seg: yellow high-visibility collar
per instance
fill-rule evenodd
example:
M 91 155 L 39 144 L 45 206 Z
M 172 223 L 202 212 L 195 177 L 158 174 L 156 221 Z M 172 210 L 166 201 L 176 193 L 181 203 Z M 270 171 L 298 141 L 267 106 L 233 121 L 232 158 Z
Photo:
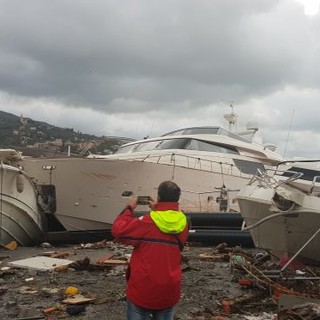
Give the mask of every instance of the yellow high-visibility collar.
M 152 211 L 150 212 L 150 216 L 151 218 L 160 230 L 161 231 L 165 233 L 171 233 L 175 234 L 180 233 L 183 231 L 187 224 L 187 220 L 186 217 L 182 211 L 168 210 L 164 211 Z

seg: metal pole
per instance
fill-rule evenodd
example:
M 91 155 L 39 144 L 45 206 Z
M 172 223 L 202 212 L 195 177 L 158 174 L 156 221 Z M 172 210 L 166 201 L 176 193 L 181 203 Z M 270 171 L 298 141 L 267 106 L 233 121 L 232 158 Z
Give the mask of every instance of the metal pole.
M 320 231 L 320 227 L 310 238 L 296 253 L 283 267 L 280 271 L 281 271 L 281 272 L 285 270 L 290 263 L 294 260 L 303 249 L 315 238 Z

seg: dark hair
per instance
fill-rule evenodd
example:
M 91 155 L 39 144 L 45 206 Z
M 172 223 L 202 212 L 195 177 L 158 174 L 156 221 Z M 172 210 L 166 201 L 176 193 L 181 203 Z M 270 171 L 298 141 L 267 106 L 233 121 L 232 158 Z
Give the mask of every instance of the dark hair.
M 158 190 L 159 203 L 160 202 L 178 202 L 179 198 L 180 198 L 181 190 L 179 186 L 175 183 L 171 181 L 164 181 L 159 185 Z

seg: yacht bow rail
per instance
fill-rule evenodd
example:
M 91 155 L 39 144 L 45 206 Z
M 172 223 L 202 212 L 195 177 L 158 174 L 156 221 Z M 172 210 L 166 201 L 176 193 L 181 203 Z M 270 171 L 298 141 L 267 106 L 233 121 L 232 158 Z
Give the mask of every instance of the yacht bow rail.
M 296 188 L 305 193 L 310 195 L 315 192 L 319 194 L 319 186 L 320 180 L 320 176 L 314 176 L 312 181 L 303 180 L 303 183 L 299 181 L 295 184 L 292 183 L 302 178 L 304 174 L 301 172 L 293 171 L 287 170 L 289 171 L 284 171 L 269 169 L 265 171 L 258 169 L 255 175 L 251 179 L 248 185 L 252 185 L 256 181 L 260 187 L 269 188 L 273 188 L 275 189 L 284 185 L 289 185 L 292 187 Z M 284 172 L 287 175 L 289 174 L 289 176 L 284 176 Z M 315 190 L 316 187 L 318 190 Z M 279 179 L 284 178 L 286 179 Z
M 237 177 L 248 178 L 252 176 L 250 174 L 242 172 L 241 168 L 239 168 L 234 164 L 232 159 L 230 157 L 230 162 L 215 161 L 215 160 L 200 158 L 177 153 L 164 153 L 166 154 L 154 155 L 148 155 L 138 160 L 144 162 L 152 162 L 160 164 L 166 164 L 173 165 L 173 167 L 181 167 L 219 174 L 237 176 Z
M 282 171 L 270 169 L 266 170 L 268 171 L 263 171 L 259 169 L 258 168 L 256 174 L 252 177 L 248 185 L 252 185 L 256 181 L 260 187 L 269 188 L 277 188 L 285 184 L 289 184 L 294 181 L 300 179 L 303 175 L 303 173 L 295 171 Z M 280 174 L 281 173 L 285 173 L 290 175 L 284 180 L 279 180 L 275 178 L 275 176 Z

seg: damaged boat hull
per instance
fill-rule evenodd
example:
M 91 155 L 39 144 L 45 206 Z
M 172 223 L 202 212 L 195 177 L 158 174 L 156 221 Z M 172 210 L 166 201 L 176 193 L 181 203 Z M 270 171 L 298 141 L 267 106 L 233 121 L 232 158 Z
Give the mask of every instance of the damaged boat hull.
M 0 181 L 1 185 L 0 198 L 0 245 L 5 246 L 15 240 L 20 246 L 32 246 L 43 240 L 46 229 L 46 220 L 38 205 L 38 193 L 34 184 L 26 174 L 14 166 L 1 164 L 0 171 Z
M 270 249 L 280 255 L 286 255 L 291 257 L 297 254 L 300 258 L 316 261 L 320 261 L 319 249 L 320 243 L 320 233 L 318 235 L 320 223 L 320 198 L 315 196 L 309 195 L 297 189 L 292 188 L 289 186 L 275 188 L 250 185 L 243 188 L 237 196 L 242 216 L 247 226 L 246 229 L 250 231 L 255 246 L 259 248 Z

